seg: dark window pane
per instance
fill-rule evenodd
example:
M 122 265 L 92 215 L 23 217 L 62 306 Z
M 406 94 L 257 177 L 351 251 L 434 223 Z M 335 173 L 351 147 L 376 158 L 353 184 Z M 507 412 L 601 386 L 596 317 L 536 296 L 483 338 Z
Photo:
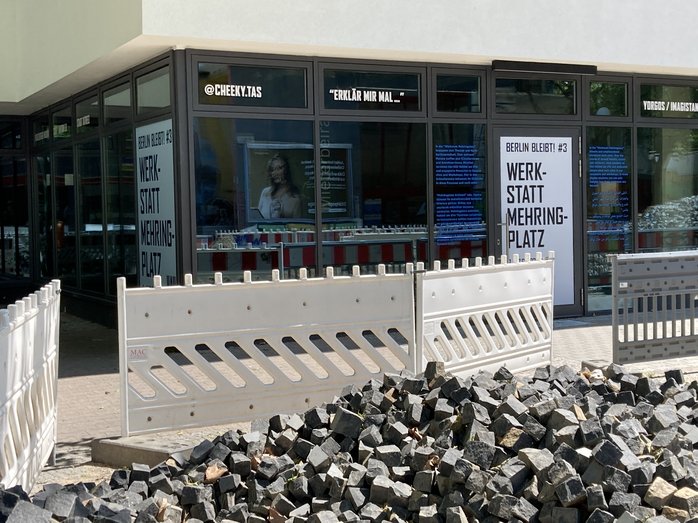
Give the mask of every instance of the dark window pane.
M 0 149 L 22 149 L 24 142 L 22 134 L 22 129 L 21 122 L 15 121 L 0 121 Z
M 77 146 L 77 163 L 79 171 L 80 187 L 79 221 L 80 243 L 81 288 L 99 292 L 104 292 L 104 238 L 102 222 L 102 196 L 99 141 L 91 141 Z
M 477 113 L 481 113 L 481 95 L 480 76 L 448 75 L 439 74 L 437 77 L 437 111 L 442 112 L 454 112 Z
M 53 136 L 54 140 L 66 139 L 71 137 L 72 127 L 73 129 L 71 108 L 69 107 L 56 112 L 52 114 Z
M 307 69 L 300 67 L 264 67 L 208 63 L 199 63 L 199 91 L 198 98 L 200 104 L 251 107 L 307 108 Z
M 104 92 L 103 100 L 105 124 L 107 125 L 131 119 L 131 93 L 130 84 L 124 84 Z
M 462 258 L 471 258 L 487 255 L 486 228 L 486 126 L 481 124 L 435 124 L 433 128 L 434 194 L 434 218 L 436 227 L 435 234 L 437 251 L 436 258 L 440 260 L 455 259 L 459 264 Z
M 594 127 L 588 129 L 587 140 L 587 220 L 586 224 L 588 247 L 587 263 L 588 275 L 588 309 L 591 311 L 611 309 L 611 267 L 607 254 L 632 252 L 633 246 L 631 184 L 630 172 L 631 160 L 631 131 L 627 128 L 612 128 Z
M 99 124 L 99 105 L 98 98 L 96 95 L 92 97 L 77 103 L 76 104 L 76 123 L 77 133 L 80 134 L 96 129 Z
M 698 117 L 698 87 L 648 84 L 644 84 L 640 86 L 640 108 L 642 117 L 675 118 L 685 118 L 689 119 Z
M 198 118 L 194 119 L 196 180 L 197 279 L 208 282 L 216 271 L 224 272 L 227 279 L 240 280 L 244 270 L 255 270 L 259 278 L 269 278 L 271 269 L 285 267 L 287 276 L 297 276 L 297 268 L 315 266 L 314 229 L 315 213 L 313 145 L 313 125 L 311 121 Z
M 108 279 L 108 289 L 110 294 L 116 294 L 116 279 L 122 276 L 126 277 L 128 286 L 133 286 L 137 284 L 137 256 L 134 164 L 133 133 L 129 130 L 107 137 L 105 141 L 106 149 L 106 188 L 105 207 L 107 227 Z
M 68 149 L 54 152 L 54 175 L 51 181 L 55 184 L 54 186 L 56 202 L 56 222 L 55 226 L 57 275 L 61 280 L 62 284 L 74 288 L 77 284 L 76 269 L 77 257 L 76 249 L 77 245 L 76 238 L 75 180 L 72 150 Z
M 426 259 L 427 222 L 426 181 L 427 162 L 426 153 L 426 125 L 412 123 L 341 122 L 322 121 L 320 125 L 321 185 L 323 233 L 323 266 L 333 266 L 338 273 L 351 273 L 352 265 L 360 265 L 363 271 L 375 272 L 378 264 L 384 263 L 388 272 L 404 271 L 404 264 Z
M 163 109 L 170 106 L 170 74 L 169 67 L 167 66 L 139 77 L 136 81 L 137 87 L 137 111 L 139 115 L 151 111 Z
M 659 129 L 639 128 L 637 140 L 638 200 L 638 251 L 664 251 L 688 249 L 698 246 L 698 174 L 698 129 Z
M 32 137 L 34 145 L 40 145 L 48 143 L 50 138 L 49 127 L 49 119 L 47 115 L 36 118 L 32 122 Z
M 553 115 L 574 115 L 576 110 L 576 82 L 571 80 L 510 79 L 500 77 L 496 82 L 496 112 L 502 114 L 530 114 Z
M 628 115 L 628 83 L 598 82 L 590 82 L 590 114 L 593 116 L 607 116 L 624 117 Z
M 331 109 L 356 110 L 413 111 L 420 111 L 422 106 L 421 101 L 420 85 L 421 75 L 416 73 L 391 73 L 325 69 L 323 74 L 324 102 L 326 108 Z
M 0 273 L 30 277 L 30 266 L 29 249 L 30 245 L 28 188 L 26 162 L 22 159 L 10 156 L 0 156 Z
M 50 155 L 40 155 L 33 158 L 33 161 L 37 192 L 36 208 L 38 221 L 37 222 L 39 275 L 42 278 L 48 278 L 53 277 L 54 273 L 53 263 L 54 233 L 54 228 L 52 222 L 51 185 L 51 178 Z

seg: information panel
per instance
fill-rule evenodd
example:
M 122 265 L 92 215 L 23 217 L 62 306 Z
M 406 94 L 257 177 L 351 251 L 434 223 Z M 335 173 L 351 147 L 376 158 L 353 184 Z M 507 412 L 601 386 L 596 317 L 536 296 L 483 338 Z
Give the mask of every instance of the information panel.
M 136 128 L 137 160 L 138 171 L 136 176 L 138 193 L 137 206 L 138 214 L 139 286 L 151 286 L 155 275 L 161 275 L 164 284 L 171 285 L 176 284 L 177 269 L 175 215 L 175 204 L 172 125 L 172 119 Z
M 574 231 L 572 183 L 572 137 L 525 137 L 507 136 L 500 138 L 502 224 L 507 224 L 507 236 L 504 240 L 507 254 L 555 251 L 554 305 L 574 304 L 574 278 L 573 249 Z

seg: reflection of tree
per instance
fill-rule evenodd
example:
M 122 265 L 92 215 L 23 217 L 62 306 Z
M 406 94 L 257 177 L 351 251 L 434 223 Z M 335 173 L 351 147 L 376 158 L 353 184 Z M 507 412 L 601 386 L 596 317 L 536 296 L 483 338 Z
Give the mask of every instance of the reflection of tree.
M 591 110 L 593 114 L 603 114 L 598 112 L 605 107 L 608 111 L 607 115 L 618 116 L 624 116 L 627 114 L 626 105 L 627 92 L 625 83 L 592 82 L 590 85 L 590 90 Z

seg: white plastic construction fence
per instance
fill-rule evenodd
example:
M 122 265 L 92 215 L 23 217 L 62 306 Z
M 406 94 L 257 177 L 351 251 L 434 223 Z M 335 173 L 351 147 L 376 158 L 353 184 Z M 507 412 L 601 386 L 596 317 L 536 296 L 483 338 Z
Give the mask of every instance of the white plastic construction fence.
M 612 314 L 613 362 L 623 364 L 698 355 L 698 250 L 656 253 L 610 255 L 612 267 Z
M 54 456 L 57 434 L 57 377 L 59 344 L 60 282 L 55 280 L 34 293 L 0 311 L 0 483 L 6 487 L 20 485 L 28 492 L 32 487 L 43 467 Z
M 123 436 L 261 418 L 282 412 L 298 412 L 331 400 L 345 385 L 362 385 L 372 379 L 382 379 L 383 373 L 421 372 L 427 360 L 444 361 L 447 371 L 464 372 L 504 365 L 515 371 L 550 362 L 552 339 L 552 260 L 539 256 L 509 263 L 483 265 L 479 258 L 473 267 L 439 269 L 426 271 L 409 263 L 405 274 L 386 274 L 384 266 L 379 266 L 377 274 L 361 275 L 357 266 L 351 276 L 335 276 L 329 267 L 324 278 L 308 278 L 305 268 L 300 270 L 300 279 L 281 280 L 275 270 L 270 281 L 252 281 L 248 271 L 240 283 L 222 283 L 222 275 L 216 272 L 214 284 L 193 285 L 191 275 L 186 275 L 184 286 L 162 287 L 160 278 L 154 278 L 154 288 L 126 288 L 124 278 L 118 281 L 119 332 Z

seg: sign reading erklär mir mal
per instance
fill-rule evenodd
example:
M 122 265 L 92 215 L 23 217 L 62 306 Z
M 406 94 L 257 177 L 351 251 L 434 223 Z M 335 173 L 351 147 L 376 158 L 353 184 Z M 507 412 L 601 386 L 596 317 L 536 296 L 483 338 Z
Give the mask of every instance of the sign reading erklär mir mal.
M 139 286 L 152 286 L 154 275 L 161 275 L 164 284 L 171 285 L 176 284 L 177 270 L 173 149 L 172 119 L 136 128 L 137 164 L 137 197 L 138 273 Z

